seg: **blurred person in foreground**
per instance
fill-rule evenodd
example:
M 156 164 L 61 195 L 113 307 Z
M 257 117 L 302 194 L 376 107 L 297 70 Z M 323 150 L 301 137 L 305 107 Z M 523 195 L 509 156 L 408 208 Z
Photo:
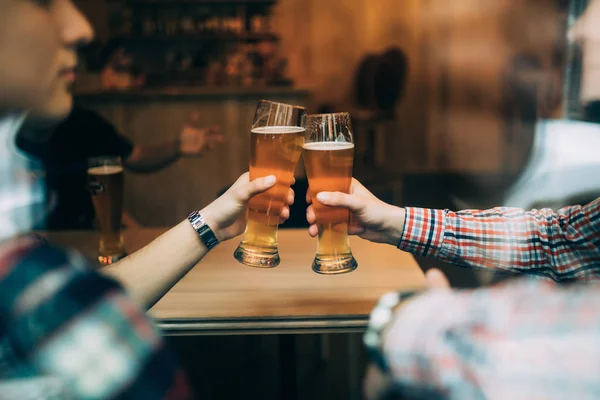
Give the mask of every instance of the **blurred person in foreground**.
M 99 274 L 79 254 L 50 246 L 28 234 L 40 218 L 38 205 L 44 202 L 41 177 L 31 173 L 31 161 L 15 147 L 16 135 L 23 121 L 25 110 L 34 110 L 58 119 L 69 114 L 72 103 L 71 89 L 77 60 L 77 46 L 92 39 L 93 29 L 70 0 L 0 0 L 0 100 L 0 398 L 5 399 L 46 398 L 100 399 L 117 398 L 153 399 L 180 399 L 192 397 L 182 374 L 153 324 L 139 307 L 149 307 L 183 276 L 218 242 L 238 235 L 244 227 L 243 216 L 248 198 L 275 185 L 275 177 L 271 176 L 250 182 L 246 173 L 219 199 L 166 233 L 142 250 Z M 281 215 L 282 220 L 289 216 L 289 209 L 285 208 Z M 200 237 L 195 228 L 204 228 L 204 236 Z M 290 189 L 288 203 L 293 202 L 293 193 Z M 126 295 L 121 285 L 130 291 Z
M 316 193 L 316 200 L 325 205 L 347 207 L 352 213 L 351 233 L 371 241 L 390 244 L 414 254 L 433 257 L 459 266 L 510 271 L 541 279 L 518 279 L 490 287 L 473 290 L 452 291 L 439 271 L 429 271 L 427 277 L 431 290 L 419 293 L 408 292 L 383 296 L 371 315 L 370 326 L 364 338 L 372 360 L 365 383 L 365 394 L 368 399 L 600 399 L 600 282 L 600 198 L 584 206 L 565 207 L 557 211 L 548 209 L 527 211 L 511 208 L 459 211 L 395 207 L 381 202 L 354 179 L 349 193 Z M 600 99 L 600 23 L 600 0 L 592 0 L 569 34 L 584 47 L 582 100 L 586 103 Z M 311 236 L 319 235 L 314 211 L 311 205 L 307 211 Z M 307 202 L 314 201 L 309 191 Z
M 219 126 L 204 128 L 198 127 L 198 114 L 192 114 L 189 120 L 182 127 L 175 138 L 156 145 L 144 145 L 134 144 L 118 131 L 116 127 L 95 111 L 75 105 L 66 119 L 57 121 L 53 115 L 29 117 L 17 136 L 17 147 L 40 160 L 46 173 L 46 182 L 47 194 L 50 210 L 44 227 L 51 230 L 83 230 L 94 229 L 95 213 L 87 184 L 88 180 L 88 160 L 93 157 L 106 156 L 120 156 L 127 171 L 139 173 L 153 173 L 165 168 L 183 157 L 201 157 L 212 150 L 223 138 L 219 133 Z M 128 226 L 135 225 L 134 219 L 124 211 L 123 223 Z

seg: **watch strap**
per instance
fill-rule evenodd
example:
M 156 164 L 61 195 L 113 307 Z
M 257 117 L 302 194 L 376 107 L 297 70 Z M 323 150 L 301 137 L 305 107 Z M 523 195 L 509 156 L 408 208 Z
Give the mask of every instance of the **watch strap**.
M 368 355 L 373 363 L 384 373 L 389 372 L 389 367 L 387 362 L 383 353 L 382 338 L 383 331 L 390 323 L 394 314 L 394 309 L 403 301 L 421 292 L 419 289 L 414 291 L 394 292 L 390 292 L 382 296 L 373 310 L 370 315 L 367 330 L 363 337 L 363 342 L 366 347 Z
M 188 219 L 193 228 L 197 233 L 201 240 L 209 250 L 213 248 L 220 243 L 216 236 L 212 230 L 205 221 L 201 214 L 197 211 L 193 211 L 188 217 Z

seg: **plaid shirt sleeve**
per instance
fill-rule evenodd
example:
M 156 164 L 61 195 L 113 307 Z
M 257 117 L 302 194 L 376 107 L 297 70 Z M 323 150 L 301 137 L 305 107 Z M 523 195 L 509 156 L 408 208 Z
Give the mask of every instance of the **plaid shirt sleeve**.
M 191 397 L 184 378 L 153 324 L 139 308 L 128 298 L 117 283 L 93 271 L 79 254 L 58 249 L 29 238 L 22 238 L 0 247 L 0 383 L 6 388 L 18 388 L 17 382 L 29 382 L 28 396 L 39 382 L 53 382 L 54 389 L 62 394 L 57 398 L 90 399 L 134 398 L 147 399 L 183 399 Z
M 549 209 L 526 211 L 515 208 L 496 208 L 489 210 L 469 210 L 457 212 L 446 210 L 407 208 L 404 232 L 398 248 L 402 250 L 425 256 L 432 256 L 456 265 L 468 267 L 491 268 L 540 276 L 557 281 L 586 280 L 597 279 L 600 274 L 600 199 L 583 207 L 579 206 L 567 207 L 555 212 Z
M 391 371 L 392 389 L 399 398 L 422 399 L 593 399 L 600 393 L 600 313 L 600 286 L 595 283 L 559 286 L 547 281 L 523 279 L 489 288 L 461 292 L 446 290 L 430 291 L 411 300 L 397 311 L 383 337 L 383 352 Z

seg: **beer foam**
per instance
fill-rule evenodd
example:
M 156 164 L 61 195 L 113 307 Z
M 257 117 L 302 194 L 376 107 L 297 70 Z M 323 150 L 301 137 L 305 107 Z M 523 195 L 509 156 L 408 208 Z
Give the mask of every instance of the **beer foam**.
M 89 168 L 88 170 L 88 174 L 93 175 L 110 175 L 119 173 L 123 172 L 123 167 L 118 165 L 102 165 L 104 166 L 100 166 Z
M 332 141 L 330 142 L 315 142 L 305 143 L 303 146 L 304 149 L 308 150 L 331 151 L 353 149 L 355 144 L 347 142 L 342 142 Z
M 280 126 L 268 126 L 264 127 L 255 128 L 251 130 L 252 133 L 261 134 L 281 134 L 300 133 L 304 133 L 306 129 L 302 127 Z

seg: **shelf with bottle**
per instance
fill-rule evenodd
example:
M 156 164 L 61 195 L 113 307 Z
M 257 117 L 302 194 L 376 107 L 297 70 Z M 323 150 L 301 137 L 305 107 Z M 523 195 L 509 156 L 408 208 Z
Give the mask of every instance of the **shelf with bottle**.
M 162 39 L 169 38 L 200 40 L 247 40 L 254 41 L 279 39 L 272 32 L 270 17 L 268 11 L 264 9 L 251 9 L 236 7 L 221 7 L 216 8 L 203 6 L 183 6 L 179 8 L 165 7 L 154 9 L 148 9 L 144 7 L 127 7 L 114 14 L 110 30 L 113 36 L 131 37 L 140 40 L 147 38 Z
M 172 6 L 189 5 L 195 5 L 199 4 L 204 5 L 272 5 L 276 3 L 276 0 L 108 0 L 108 2 L 115 3 L 121 3 L 131 5 L 137 5 L 146 6 L 159 5 L 163 6 L 168 5 Z

